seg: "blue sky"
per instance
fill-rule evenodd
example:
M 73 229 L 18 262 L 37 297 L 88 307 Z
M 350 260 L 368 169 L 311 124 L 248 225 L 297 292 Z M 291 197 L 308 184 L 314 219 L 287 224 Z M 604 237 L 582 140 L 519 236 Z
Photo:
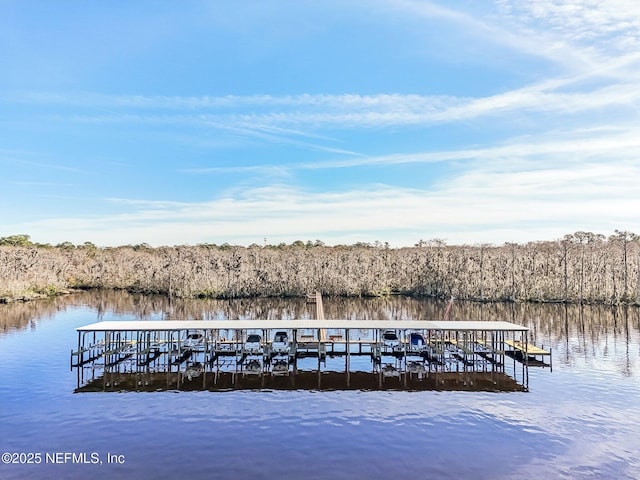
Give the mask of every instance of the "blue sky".
M 442 1 L 379 0 L 291 1 L 122 1 L 108 2 L 3 0 L 0 9 L 0 236 L 25 232 L 38 242 L 93 242 L 99 245 L 228 243 L 245 245 L 319 239 L 328 244 L 382 241 L 398 247 L 437 237 L 453 244 L 521 242 L 555 239 L 580 229 L 610 235 L 616 229 L 640 232 L 640 7 L 638 0 Z

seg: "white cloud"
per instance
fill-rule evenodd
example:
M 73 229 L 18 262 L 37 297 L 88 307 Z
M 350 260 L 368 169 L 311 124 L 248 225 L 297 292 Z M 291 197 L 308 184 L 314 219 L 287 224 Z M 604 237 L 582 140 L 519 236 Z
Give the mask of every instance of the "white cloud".
M 635 121 L 635 114 L 640 98 L 640 74 L 629 81 L 576 91 L 566 91 L 566 86 L 577 79 L 571 78 L 537 84 L 486 97 L 474 98 L 410 95 L 396 95 L 358 96 L 350 95 L 320 96 L 306 95 L 288 98 L 287 109 L 277 102 L 261 104 L 259 109 L 248 113 L 242 111 L 243 98 L 237 96 L 230 111 L 214 110 L 201 106 L 199 113 L 189 113 L 190 108 L 154 113 L 145 113 L 137 109 L 111 113 L 74 113 L 68 116 L 60 112 L 55 117 L 56 121 L 80 123 L 118 123 L 154 126 L 171 125 L 225 130 L 238 135 L 247 135 L 268 141 L 276 139 L 302 143 L 299 137 L 317 140 L 310 145 L 323 149 L 331 147 L 317 145 L 318 141 L 335 141 L 330 137 L 318 134 L 319 129 L 364 129 L 414 125 L 422 127 L 481 119 L 487 117 L 508 122 L 525 118 L 534 119 L 536 114 L 549 114 L 557 117 L 552 121 L 559 123 L 562 116 L 569 116 L 574 123 L 573 116 L 596 111 L 605 112 L 609 115 L 623 115 Z M 355 154 L 348 149 L 342 149 L 343 153 Z
M 63 160 L 54 159 L 49 156 L 26 151 L 12 151 L 0 150 L 0 164 L 23 166 L 32 169 L 55 170 L 69 172 L 81 172 L 82 170 L 76 167 L 72 167 L 65 164 Z
M 640 44 L 640 4 L 635 0 L 609 0 L 605 1 L 589 0 L 541 0 L 534 2 L 524 1 L 498 0 L 498 4 L 513 18 L 518 18 L 520 22 L 531 21 L 543 22 L 556 32 L 576 42 L 592 43 L 597 40 L 600 45 L 605 45 L 624 51 L 632 49 L 637 49 Z
M 417 16 L 427 19 L 440 18 L 472 34 L 474 39 L 486 45 L 489 51 L 494 51 L 498 47 L 530 56 L 544 59 L 564 70 L 592 68 L 598 63 L 598 59 L 590 50 L 577 48 L 561 35 L 556 35 L 544 28 L 531 28 L 526 21 L 529 12 L 522 13 L 513 8 L 503 10 L 512 14 L 508 16 L 497 15 L 489 9 L 482 11 L 466 12 L 427 1 L 405 0 L 400 1 L 388 0 L 389 7 L 399 12 L 411 19 Z M 475 9 L 485 8 L 490 4 L 479 4 L 482 6 L 475 5 Z
M 608 234 L 615 228 L 640 231 L 640 222 L 635 212 L 640 211 L 640 199 L 635 180 L 640 177 L 640 163 L 630 162 L 623 164 L 579 164 L 516 171 L 483 169 L 480 165 L 429 190 L 413 189 L 378 185 L 356 190 L 318 193 L 285 186 L 275 186 L 230 193 L 208 202 L 116 200 L 122 213 L 99 217 L 57 218 L 11 226 L 13 231 L 29 231 L 33 238 L 51 238 L 51 232 L 57 232 L 55 242 L 66 240 L 80 242 L 89 239 L 110 244 L 142 243 L 171 244 L 209 242 L 250 244 L 266 237 L 273 243 L 318 238 L 328 243 L 352 243 L 356 241 L 389 241 L 393 246 L 411 245 L 421 238 L 445 238 L 452 243 L 502 242 L 557 238 L 576 230 L 588 230 Z
M 513 139 L 500 144 L 439 151 L 427 151 L 333 160 L 294 164 L 281 167 L 289 169 L 326 169 L 364 167 L 380 165 L 421 164 L 447 162 L 458 162 L 465 161 L 470 164 L 481 163 L 483 168 L 489 171 L 496 165 L 506 169 L 516 170 L 522 167 L 522 161 L 536 165 L 540 170 L 547 165 L 568 165 L 596 160 L 605 161 L 611 164 L 636 160 L 640 149 L 640 126 L 634 129 L 612 125 L 608 127 L 555 132 Z

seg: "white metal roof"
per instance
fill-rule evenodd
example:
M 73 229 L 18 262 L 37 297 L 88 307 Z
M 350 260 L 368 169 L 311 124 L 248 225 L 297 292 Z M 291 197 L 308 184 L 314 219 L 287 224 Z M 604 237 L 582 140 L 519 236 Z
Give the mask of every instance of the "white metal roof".
M 527 327 L 503 321 L 443 321 L 409 320 L 328 320 L 303 319 L 277 320 L 253 319 L 251 320 L 181 320 L 147 321 L 104 321 L 76 328 L 77 331 L 158 331 L 204 329 L 220 330 L 229 329 L 240 330 L 263 329 L 273 330 L 280 329 L 368 329 L 429 330 L 470 331 L 528 331 Z
M 525 331 L 530 330 L 526 327 L 505 321 L 431 321 L 432 328 L 436 330 L 474 331 Z

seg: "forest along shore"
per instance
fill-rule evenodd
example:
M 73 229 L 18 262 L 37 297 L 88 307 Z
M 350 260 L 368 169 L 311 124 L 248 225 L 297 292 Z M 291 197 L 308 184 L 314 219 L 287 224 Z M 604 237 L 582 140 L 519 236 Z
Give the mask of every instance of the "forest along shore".
M 28 234 L 0 238 L 0 303 L 58 295 L 81 289 L 120 289 L 134 292 L 155 293 L 184 298 L 219 298 L 304 296 L 308 292 L 317 290 L 331 296 L 374 296 L 396 294 L 484 301 L 551 302 L 640 305 L 640 237 L 634 233 L 617 231 L 609 237 L 587 232 L 575 232 L 559 240 L 531 242 L 525 244 L 507 243 L 501 246 L 487 244 L 467 245 L 448 245 L 442 240 L 419 241 L 414 247 L 392 248 L 382 243 L 327 246 L 320 241 L 308 242 L 297 241 L 292 244 L 239 246 L 206 244 L 153 248 L 146 244 L 115 247 L 98 247 L 89 242 L 77 246 L 68 242 L 54 246 L 32 243 Z

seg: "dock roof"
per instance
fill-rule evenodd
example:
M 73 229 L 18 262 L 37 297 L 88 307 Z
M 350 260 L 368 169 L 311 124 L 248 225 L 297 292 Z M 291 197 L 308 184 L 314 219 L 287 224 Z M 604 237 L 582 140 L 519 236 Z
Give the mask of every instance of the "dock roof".
M 174 320 L 146 321 L 142 320 L 130 321 L 103 321 L 79 327 L 75 330 L 82 332 L 105 331 L 151 331 L 202 330 L 262 330 L 315 329 L 364 329 L 421 330 L 458 331 L 529 331 L 528 327 L 503 321 L 442 321 L 420 320 L 351 320 L 347 319 L 329 320 L 301 319 L 281 320 L 255 319 L 245 320 Z

